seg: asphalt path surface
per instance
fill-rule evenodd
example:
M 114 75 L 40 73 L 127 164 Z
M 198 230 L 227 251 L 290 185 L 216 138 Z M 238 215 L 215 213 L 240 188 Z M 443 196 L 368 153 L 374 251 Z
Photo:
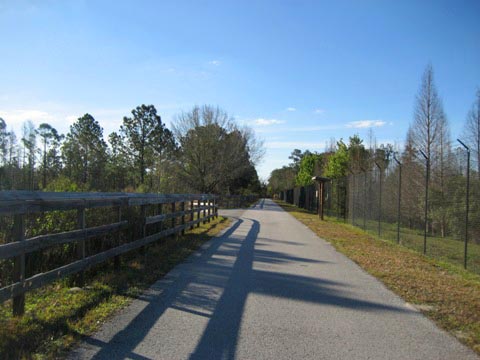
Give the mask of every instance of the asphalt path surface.
M 380 282 L 368 274 L 271 201 L 263 200 L 253 208 L 246 210 L 225 210 L 220 213 L 234 219 L 232 226 L 221 235 L 206 244 L 197 252 L 155 284 L 141 297 L 104 325 L 100 331 L 87 339 L 69 356 L 73 359 L 277 359 L 480 359 L 475 354 L 384 287 Z

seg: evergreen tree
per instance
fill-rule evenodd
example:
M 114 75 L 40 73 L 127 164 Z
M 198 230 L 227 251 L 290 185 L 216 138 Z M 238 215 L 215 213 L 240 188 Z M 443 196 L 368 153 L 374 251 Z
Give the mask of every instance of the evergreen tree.
M 87 113 L 76 121 L 70 128 L 70 130 L 62 147 L 62 155 L 65 166 L 65 174 L 76 183 L 80 185 L 83 190 L 106 190 L 106 180 L 107 146 L 103 138 L 103 130 L 95 119 L 91 115 Z
M 42 123 L 35 132 L 40 136 L 42 143 L 42 188 L 46 188 L 47 184 L 47 174 L 50 173 L 52 174 L 52 178 L 59 173 L 60 167 L 61 166 L 60 161 L 59 151 L 58 150 L 63 136 L 58 134 L 57 130 L 50 125 L 46 123 Z
M 166 128 L 153 105 L 142 105 L 132 110 L 133 117 L 123 117 L 123 124 L 120 128 L 121 146 L 123 152 L 129 158 L 132 165 L 136 170 L 139 184 L 145 184 L 145 178 L 147 171 L 151 171 L 155 163 L 155 158 L 166 156 L 166 154 L 174 150 L 175 146 L 173 136 L 170 130 Z

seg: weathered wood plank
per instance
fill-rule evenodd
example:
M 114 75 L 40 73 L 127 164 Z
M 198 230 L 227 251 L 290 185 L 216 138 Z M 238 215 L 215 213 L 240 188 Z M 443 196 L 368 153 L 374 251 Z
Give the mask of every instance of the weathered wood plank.
M 194 211 L 192 210 L 187 210 L 183 211 L 178 211 L 173 213 L 169 213 L 158 215 L 147 217 L 146 224 L 148 225 L 160 222 L 166 220 L 186 215 L 190 214 Z
M 64 199 L 62 200 L 36 200 L 8 201 L 0 203 L 0 215 L 2 215 L 32 213 L 73 210 L 83 206 L 86 208 L 109 207 L 120 206 L 124 202 L 120 199 Z
M 130 205 L 131 206 L 150 205 L 195 200 L 207 200 L 215 197 L 215 195 L 195 194 L 141 194 L 119 193 L 84 193 L 66 192 L 12 191 L 0 191 L 0 215 L 12 214 L 27 213 L 75 209 L 83 205 L 87 208 L 110 206 Z
M 106 234 L 126 228 L 128 221 L 122 221 L 116 223 L 89 228 L 54 234 L 48 235 L 43 235 L 28 239 L 21 242 L 13 242 L 1 245 L 0 246 L 0 260 L 9 258 L 20 255 L 22 252 L 29 253 L 36 251 L 55 245 L 68 243 L 80 240 L 84 236 L 90 238 Z
M 118 260 L 118 256 L 126 252 L 143 247 L 165 236 L 182 233 L 188 228 L 210 219 L 215 213 L 215 200 L 217 196 L 205 194 L 141 194 L 119 193 L 61 193 L 30 191 L 0 191 L 0 215 L 15 215 L 15 230 L 17 242 L 0 245 L 0 259 L 15 258 L 15 283 L 0 290 L 0 301 L 14 297 L 14 313 L 20 315 L 23 311 L 24 305 L 24 294 L 28 291 L 42 286 L 62 277 L 84 271 L 88 267 L 95 265 L 114 257 Z M 141 239 L 115 247 L 109 250 L 89 257 L 85 257 L 85 241 L 91 237 L 105 234 L 128 227 L 128 221 L 121 221 L 121 207 L 141 206 L 144 231 Z M 44 212 L 56 210 L 62 211 L 69 210 L 77 210 L 78 214 L 77 218 L 80 229 L 63 233 L 45 235 L 25 240 L 24 235 L 24 215 L 28 213 Z M 78 260 L 54 270 L 25 279 L 25 262 L 26 254 L 60 244 L 68 243 L 78 241 L 77 251 Z M 118 212 L 119 222 L 91 228 L 86 228 L 85 221 L 85 208 L 112 207 Z M 161 208 L 162 204 L 171 204 L 171 213 L 158 215 L 151 217 L 145 217 L 147 206 L 153 205 Z M 159 230 L 155 235 L 146 236 L 145 225 L 159 223 L 163 223 Z M 171 219 L 171 228 L 163 230 L 163 224 L 166 219 Z M 191 202 L 190 210 L 185 210 L 185 202 Z M 186 217 L 189 213 L 192 221 L 186 222 Z M 176 211 L 176 204 L 180 205 L 182 211 Z M 177 220 L 181 216 L 181 225 L 177 225 Z M 193 220 L 195 211 L 198 215 L 197 219 Z M 193 208 L 196 201 L 197 207 Z
M 216 195 L 206 194 L 153 194 L 149 193 L 143 194 L 132 193 L 96 192 L 50 192 L 34 191 L 12 190 L 0 191 L 0 204 L 4 201 L 15 201 L 40 200 L 45 201 L 50 200 L 83 199 L 81 200 L 92 199 L 125 198 L 162 199 L 169 201 L 173 199 L 179 199 L 188 198 L 192 200 L 199 200 L 211 198 L 220 198 Z
M 20 281 L 0 289 L 0 301 L 3 302 L 13 297 L 21 295 L 27 292 L 48 284 L 58 279 L 78 272 L 86 269 L 90 267 L 101 263 L 111 258 L 139 248 L 167 236 L 180 232 L 185 229 L 204 220 L 200 218 L 194 221 L 168 229 L 132 242 L 119 246 L 95 255 L 74 262 L 47 272 L 38 274 L 29 278 L 24 281 Z

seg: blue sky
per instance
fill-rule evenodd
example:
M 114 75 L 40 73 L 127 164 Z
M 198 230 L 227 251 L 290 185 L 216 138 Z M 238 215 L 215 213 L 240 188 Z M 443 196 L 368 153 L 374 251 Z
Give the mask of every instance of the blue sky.
M 118 129 L 124 116 L 139 104 L 154 104 L 167 126 L 180 111 L 187 111 L 195 105 L 209 104 L 221 106 L 240 123 L 253 127 L 264 141 L 267 151 L 264 160 L 257 168 L 260 176 L 266 179 L 272 169 L 286 165 L 291 151 L 295 148 L 323 151 L 329 138 L 346 139 L 356 133 L 366 139 L 368 130 L 372 128 L 378 143 L 389 142 L 401 146 L 412 118 L 414 101 L 425 66 L 431 61 L 434 68 L 436 84 L 451 126 L 452 138 L 461 134 L 466 115 L 474 100 L 475 91 L 480 85 L 480 1 L 464 1 L 227 1 L 16 1 L 0 0 L 0 116 L 20 135 L 21 123 L 29 118 L 35 123 L 48 122 L 64 133 L 75 119 L 89 111 L 104 127 L 105 135 Z

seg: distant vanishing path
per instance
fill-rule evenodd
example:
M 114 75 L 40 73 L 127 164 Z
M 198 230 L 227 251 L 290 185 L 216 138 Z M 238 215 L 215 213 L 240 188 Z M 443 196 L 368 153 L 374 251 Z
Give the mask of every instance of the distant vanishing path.
M 480 359 L 475 354 L 414 310 L 406 306 L 404 301 L 389 291 L 378 281 L 366 273 L 270 200 L 265 200 L 248 210 L 226 210 L 221 213 L 235 218 L 234 224 L 223 236 L 216 238 L 154 285 L 151 289 L 103 327 L 101 331 L 87 340 L 72 354 L 70 358 L 118 359 L 394 359 Z

